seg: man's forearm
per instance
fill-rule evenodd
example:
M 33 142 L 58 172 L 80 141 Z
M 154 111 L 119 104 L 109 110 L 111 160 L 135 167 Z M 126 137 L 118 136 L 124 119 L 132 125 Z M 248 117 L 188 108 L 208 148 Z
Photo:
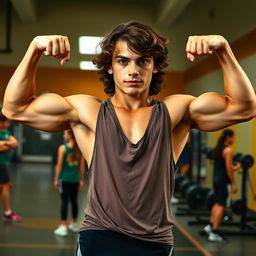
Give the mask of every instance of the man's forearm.
M 35 91 L 35 75 L 37 67 L 40 57 L 42 53 L 35 47 L 33 41 L 32 41 L 23 59 L 17 68 L 9 82 L 6 89 L 4 97 L 3 106 L 3 113 L 8 116 L 16 113 L 25 105 L 33 99 Z
M 234 55 L 228 43 L 227 44 L 226 40 L 224 46 L 216 51 L 217 55 L 223 71 L 224 77 L 224 89 L 226 94 L 233 103 L 241 105 L 242 108 L 250 107 L 251 104 L 255 105 L 255 93 L 251 84 L 247 76 L 239 64 Z

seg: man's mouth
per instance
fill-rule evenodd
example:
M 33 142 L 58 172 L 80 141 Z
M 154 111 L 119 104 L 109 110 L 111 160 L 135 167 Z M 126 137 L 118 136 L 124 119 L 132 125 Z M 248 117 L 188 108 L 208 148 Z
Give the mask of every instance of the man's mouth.
M 136 86 L 142 83 L 142 81 L 140 80 L 128 80 L 124 82 L 130 86 Z

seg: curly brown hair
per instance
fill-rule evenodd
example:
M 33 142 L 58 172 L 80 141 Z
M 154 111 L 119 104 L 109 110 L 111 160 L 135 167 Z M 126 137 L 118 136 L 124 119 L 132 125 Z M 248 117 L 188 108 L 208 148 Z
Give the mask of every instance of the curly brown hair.
M 117 41 L 122 40 L 126 41 L 129 47 L 133 52 L 141 55 L 145 55 L 152 56 L 154 61 L 154 65 L 158 72 L 153 74 L 149 90 L 149 95 L 154 95 L 158 94 L 162 87 L 161 86 L 164 76 L 163 69 L 168 66 L 167 56 L 168 52 L 167 46 L 168 40 L 160 35 L 154 30 L 149 26 L 135 21 L 131 21 L 131 22 L 120 24 L 109 34 L 101 41 L 99 45 L 101 46 L 102 52 L 96 55 L 93 59 L 93 64 L 99 69 L 98 73 L 100 78 L 100 81 L 104 83 L 105 88 L 104 90 L 107 95 L 113 96 L 115 93 L 115 85 L 113 75 L 108 73 L 109 68 L 112 66 L 112 57 Z

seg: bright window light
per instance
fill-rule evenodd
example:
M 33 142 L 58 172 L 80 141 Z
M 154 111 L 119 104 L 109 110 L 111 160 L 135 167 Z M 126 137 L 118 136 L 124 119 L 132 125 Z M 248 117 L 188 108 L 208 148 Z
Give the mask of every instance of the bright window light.
M 90 61 L 81 61 L 80 64 L 80 69 L 85 70 L 97 70 L 96 66 Z
M 79 50 L 80 54 L 94 54 L 102 52 L 100 46 L 98 46 L 99 42 L 103 39 L 103 37 L 85 36 L 80 36 L 79 39 Z

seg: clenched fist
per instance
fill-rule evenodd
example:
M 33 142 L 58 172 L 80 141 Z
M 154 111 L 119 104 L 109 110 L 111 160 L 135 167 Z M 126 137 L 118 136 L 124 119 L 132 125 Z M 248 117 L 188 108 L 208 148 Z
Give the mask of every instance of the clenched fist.
M 43 52 L 46 56 L 52 56 L 58 59 L 60 59 L 60 63 L 63 64 L 67 62 L 70 58 L 70 45 L 67 37 L 66 36 L 56 35 L 48 35 L 46 36 L 38 36 L 34 38 L 32 42 L 34 45 L 38 50 Z
M 212 54 L 213 50 L 218 50 L 222 48 L 227 42 L 225 38 L 221 36 L 217 35 L 207 35 L 205 36 L 190 36 L 188 39 L 187 45 L 186 46 L 187 58 L 193 62 L 195 60 L 196 56 L 200 56 L 205 55 Z

